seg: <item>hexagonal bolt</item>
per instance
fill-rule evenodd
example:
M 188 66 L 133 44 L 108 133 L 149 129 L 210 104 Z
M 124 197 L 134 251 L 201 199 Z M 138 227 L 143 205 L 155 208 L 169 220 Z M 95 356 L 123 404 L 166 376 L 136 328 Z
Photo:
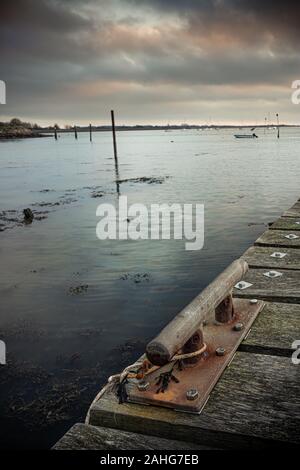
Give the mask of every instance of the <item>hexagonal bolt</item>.
M 138 386 L 138 390 L 142 392 L 147 390 L 149 386 L 149 382 L 140 382 L 139 384 L 138 382 L 137 388 Z
M 187 400 L 193 401 L 194 400 L 199 397 L 199 393 L 197 389 L 191 389 L 186 392 L 186 396 Z
M 233 328 L 233 330 L 238 332 L 242 330 L 243 330 L 244 326 L 243 323 L 236 323 Z
M 218 347 L 216 350 L 216 355 L 219 356 L 224 356 L 226 351 L 226 349 L 222 347 Z

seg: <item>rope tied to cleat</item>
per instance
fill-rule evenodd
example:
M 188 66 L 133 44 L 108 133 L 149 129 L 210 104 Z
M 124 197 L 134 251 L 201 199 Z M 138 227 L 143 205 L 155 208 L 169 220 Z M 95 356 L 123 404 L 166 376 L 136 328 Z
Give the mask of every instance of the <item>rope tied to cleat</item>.
M 153 365 L 148 359 L 143 359 L 125 368 L 122 373 L 111 376 L 108 380 L 109 384 L 115 382 L 117 385 L 117 391 L 116 393 L 120 404 L 125 403 L 127 399 L 126 385 L 129 379 L 143 380 L 146 376 L 159 369 L 161 367 Z M 178 370 L 182 370 L 182 361 L 191 358 L 201 355 L 206 351 L 207 345 L 204 343 L 202 347 L 198 350 L 190 353 L 181 354 L 177 354 L 172 357 L 170 363 L 174 363 L 170 371 L 160 374 L 156 385 L 160 385 L 156 393 L 164 392 L 168 387 L 169 383 L 172 381 L 179 384 L 179 380 L 174 376 L 173 371 L 176 365 L 178 366 Z

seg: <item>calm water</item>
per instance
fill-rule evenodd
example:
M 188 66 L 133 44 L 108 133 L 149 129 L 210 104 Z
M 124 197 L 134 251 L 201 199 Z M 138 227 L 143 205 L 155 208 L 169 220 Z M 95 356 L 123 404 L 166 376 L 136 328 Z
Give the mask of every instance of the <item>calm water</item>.
M 144 346 L 174 315 L 235 258 L 239 257 L 264 229 L 264 225 L 276 218 L 299 198 L 300 164 L 300 129 L 284 129 L 278 141 L 275 130 L 260 131 L 258 140 L 238 140 L 233 138 L 233 131 L 157 131 L 119 132 L 118 139 L 120 178 L 149 177 L 170 177 L 161 184 L 125 183 L 120 185 L 121 194 L 127 195 L 130 203 L 203 203 L 205 207 L 205 245 L 201 251 L 187 252 L 182 241 L 99 241 L 95 234 L 97 204 L 117 201 L 111 134 L 95 133 L 93 143 L 89 142 L 88 134 L 80 134 L 77 143 L 72 135 L 62 135 L 57 142 L 48 138 L 0 143 L 0 210 L 21 210 L 26 207 L 47 212 L 47 218 L 27 226 L 18 226 L 0 233 L 1 293 L 0 338 L 6 340 L 9 364 L 1 368 L 0 394 L 2 421 L 2 446 L 33 447 L 50 447 L 74 421 L 83 419 L 90 401 L 109 375 L 137 358 Z M 134 282 L 135 274 L 148 274 L 141 283 Z M 72 293 L 72 288 L 87 286 L 81 294 Z M 101 199 L 91 197 L 95 191 L 105 193 Z

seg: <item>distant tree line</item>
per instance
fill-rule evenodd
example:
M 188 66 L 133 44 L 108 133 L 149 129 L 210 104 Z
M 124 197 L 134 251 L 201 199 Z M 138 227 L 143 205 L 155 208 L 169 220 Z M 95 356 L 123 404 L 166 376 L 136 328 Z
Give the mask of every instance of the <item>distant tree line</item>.
M 36 123 L 25 122 L 18 118 L 14 118 L 7 122 L 0 122 L 0 128 L 10 128 L 17 129 L 15 128 L 32 129 L 41 129 L 41 127 Z

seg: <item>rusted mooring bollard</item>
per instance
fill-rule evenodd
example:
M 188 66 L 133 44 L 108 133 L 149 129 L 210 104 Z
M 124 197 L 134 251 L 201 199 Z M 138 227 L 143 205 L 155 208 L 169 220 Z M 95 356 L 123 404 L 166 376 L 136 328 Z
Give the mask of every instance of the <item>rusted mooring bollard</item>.
M 158 336 L 147 345 L 146 352 L 148 359 L 153 364 L 161 366 L 171 361 L 173 356 L 180 350 L 183 352 L 192 352 L 201 348 L 203 341 L 202 325 L 211 311 L 215 311 L 216 320 L 221 323 L 227 323 L 232 320 L 234 313 L 231 291 L 235 284 L 242 279 L 248 269 L 248 265 L 246 261 L 239 259 L 234 262 L 224 271 L 185 308 L 164 328 Z

